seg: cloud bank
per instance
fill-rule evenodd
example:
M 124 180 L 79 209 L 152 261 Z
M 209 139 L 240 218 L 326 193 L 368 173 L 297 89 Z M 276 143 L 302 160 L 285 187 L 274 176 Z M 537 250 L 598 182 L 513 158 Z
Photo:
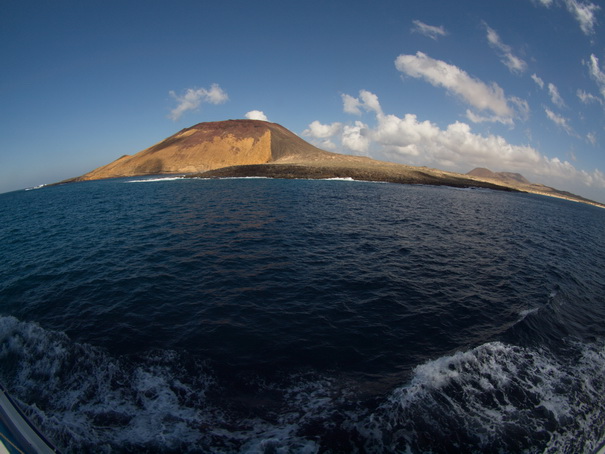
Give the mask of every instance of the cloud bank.
M 171 110 L 169 117 L 174 121 L 178 120 L 184 113 L 190 110 L 194 110 L 198 108 L 202 102 L 213 104 L 220 104 L 225 102 L 229 99 L 227 93 L 222 90 L 217 83 L 211 85 L 210 89 L 200 88 L 188 88 L 183 95 L 178 95 L 173 91 L 169 92 L 170 96 L 174 98 L 178 103 L 176 107 Z
M 302 133 L 316 141 L 328 141 L 338 148 L 357 154 L 368 155 L 372 154 L 385 155 L 394 160 L 414 165 L 426 165 L 449 168 L 456 171 L 465 172 L 475 167 L 486 167 L 495 170 L 517 171 L 531 176 L 562 179 L 567 181 L 578 180 L 589 186 L 605 188 L 605 176 L 598 169 L 591 173 L 577 169 L 571 164 L 558 158 L 548 158 L 530 146 L 509 144 L 502 136 L 490 135 L 484 136 L 474 133 L 468 124 L 457 121 L 449 125 L 444 129 L 429 121 L 420 121 L 416 115 L 409 113 L 401 117 L 384 113 L 376 95 L 366 90 L 361 90 L 357 97 L 346 94 L 342 95 L 343 105 L 345 112 L 357 115 L 364 112 L 373 115 L 374 127 L 358 119 L 350 124 L 335 123 L 325 124 L 315 121 Z

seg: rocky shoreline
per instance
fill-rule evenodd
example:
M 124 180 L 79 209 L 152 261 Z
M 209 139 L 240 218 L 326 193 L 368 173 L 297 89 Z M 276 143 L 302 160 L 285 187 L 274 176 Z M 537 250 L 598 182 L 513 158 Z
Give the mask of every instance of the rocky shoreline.
M 350 160 L 318 161 L 285 163 L 275 163 L 232 166 L 186 175 L 191 178 L 265 177 L 270 178 L 297 179 L 316 179 L 349 178 L 354 180 L 384 182 L 403 184 L 415 184 L 440 185 L 463 188 L 484 188 L 503 191 L 529 193 L 593 205 L 605 209 L 605 205 L 570 193 L 542 185 L 530 183 L 507 182 L 439 170 L 426 167 L 416 167 L 400 164 L 371 160 L 366 158 L 350 157 Z
M 354 180 L 384 182 L 404 184 L 444 185 L 455 187 L 475 187 L 518 192 L 518 190 L 492 183 L 475 180 L 460 174 L 436 171 L 426 168 L 414 168 L 407 166 L 398 166 L 385 163 L 385 166 L 375 165 L 353 165 L 281 164 L 267 164 L 232 166 L 189 175 L 186 177 L 195 178 L 259 177 L 289 179 L 316 179 L 349 178 Z

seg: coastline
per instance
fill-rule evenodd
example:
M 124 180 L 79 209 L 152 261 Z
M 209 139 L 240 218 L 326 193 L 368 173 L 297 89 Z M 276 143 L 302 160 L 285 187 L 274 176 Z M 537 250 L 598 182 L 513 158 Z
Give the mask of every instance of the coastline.
M 262 177 L 272 178 L 295 179 L 315 179 L 350 178 L 354 180 L 384 182 L 400 184 L 416 184 L 439 185 L 463 188 L 481 188 L 513 192 L 528 193 L 567 200 L 590 205 L 601 208 L 605 208 L 604 204 L 570 193 L 539 184 L 511 184 L 493 179 L 483 178 L 425 167 L 418 167 L 360 158 L 347 161 L 337 160 L 333 162 L 326 161 L 290 162 L 278 162 L 263 164 L 229 166 L 202 172 L 184 175 L 188 178 Z
M 317 179 L 350 178 L 354 180 L 408 184 L 442 185 L 456 187 L 474 187 L 519 192 L 518 190 L 493 183 L 474 180 L 463 175 L 438 171 L 426 168 L 415 168 L 408 166 L 402 166 L 403 168 L 385 163 L 385 165 L 344 165 L 340 163 L 335 165 L 294 163 L 290 164 L 273 163 L 271 164 L 262 164 L 225 167 L 204 172 L 186 175 L 186 178 L 214 178 L 237 177 L 260 177 L 290 179 Z

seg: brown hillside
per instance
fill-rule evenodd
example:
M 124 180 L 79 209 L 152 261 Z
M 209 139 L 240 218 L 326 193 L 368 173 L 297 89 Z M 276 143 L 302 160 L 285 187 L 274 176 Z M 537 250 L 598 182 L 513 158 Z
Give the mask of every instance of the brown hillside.
M 473 176 L 481 178 L 496 178 L 496 173 L 486 168 L 485 168 L 478 167 L 468 172 L 467 175 Z
M 494 172 L 488 169 L 484 168 L 476 168 L 466 173 L 468 175 L 484 179 L 487 179 L 511 185 L 517 184 L 526 185 L 532 184 L 522 175 L 518 173 L 508 172 Z
M 334 154 L 318 149 L 278 124 L 255 120 L 228 120 L 224 121 L 202 123 L 182 130 L 162 141 L 132 156 L 127 155 L 70 181 L 81 181 L 107 178 L 163 174 L 196 173 L 229 166 L 259 164 L 281 161 L 289 162 L 293 161 L 327 159 Z

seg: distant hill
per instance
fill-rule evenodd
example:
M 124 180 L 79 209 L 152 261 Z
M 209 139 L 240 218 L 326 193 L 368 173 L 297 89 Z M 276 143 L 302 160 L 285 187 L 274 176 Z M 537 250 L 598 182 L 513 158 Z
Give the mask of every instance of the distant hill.
M 522 192 L 526 192 L 555 197 L 578 202 L 586 203 L 597 206 L 605 207 L 605 205 L 568 192 L 559 190 L 545 185 L 533 183 L 529 181 L 519 173 L 503 172 L 494 172 L 485 168 L 476 168 L 465 174 L 478 181 L 489 182 L 505 186 Z
M 500 190 L 533 192 L 596 204 L 583 198 L 542 186 L 530 184 L 521 174 L 502 172 L 494 173 L 487 169 L 475 169 L 466 175 L 434 169 L 374 160 L 366 157 L 346 155 L 324 151 L 312 145 L 279 124 L 256 120 L 228 120 L 201 123 L 182 130 L 158 143 L 133 155 L 125 155 L 108 164 L 93 170 L 81 176 L 62 181 L 57 184 L 109 178 L 154 175 L 173 175 L 177 174 L 207 178 L 233 176 L 263 176 L 279 178 L 342 178 L 412 184 L 447 185 L 457 187 L 480 187 Z
M 483 178 L 487 178 L 504 182 L 505 183 L 516 184 L 532 184 L 528 180 L 519 173 L 505 172 L 492 172 L 491 170 L 484 168 L 476 168 L 466 173 L 469 175 L 478 177 Z

